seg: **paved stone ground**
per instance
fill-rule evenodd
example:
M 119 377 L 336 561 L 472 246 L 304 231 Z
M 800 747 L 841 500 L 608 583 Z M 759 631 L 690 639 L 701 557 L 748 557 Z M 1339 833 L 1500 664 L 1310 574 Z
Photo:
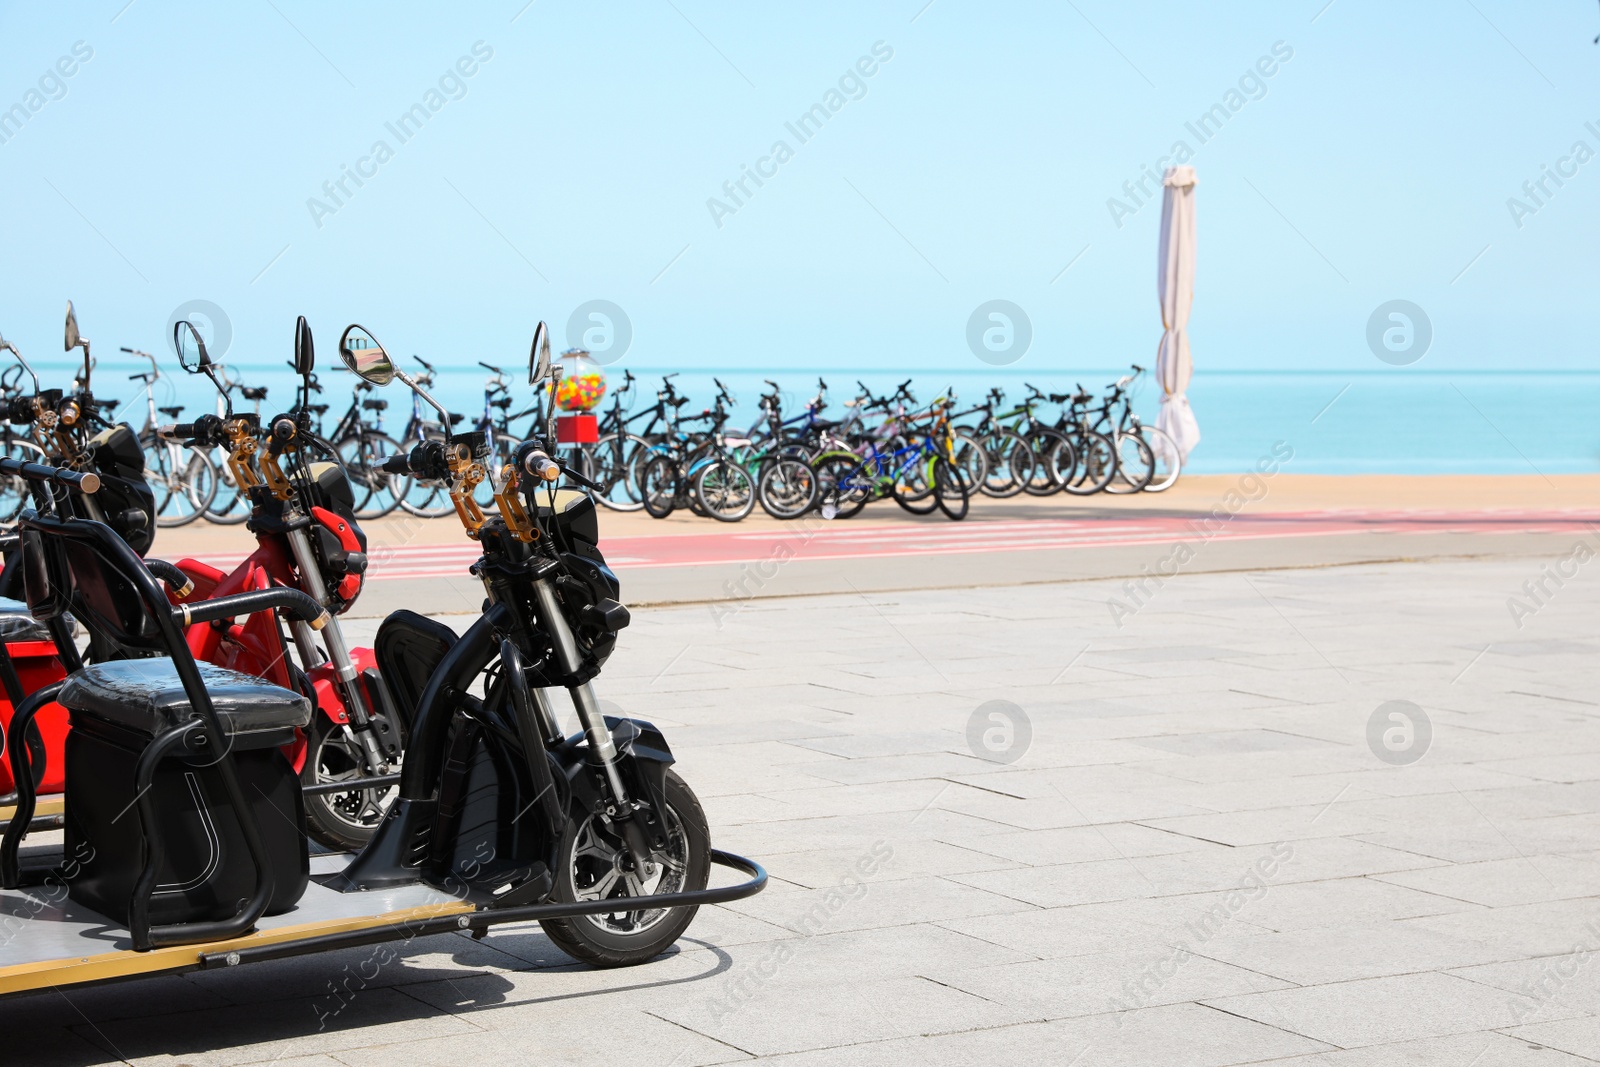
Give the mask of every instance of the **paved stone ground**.
M 1036 1063 L 1096 1065 L 1564 1065 L 1600 1061 L 1600 692 L 1595 685 L 1600 583 L 1582 570 L 1517 626 L 1507 605 L 1548 559 L 1403 564 L 1177 577 L 1137 606 L 1114 582 L 752 602 L 718 622 L 706 605 L 640 611 L 602 681 L 602 696 L 664 726 L 709 814 L 716 844 L 763 860 L 774 878 L 764 895 L 701 913 L 677 952 L 636 970 L 600 972 L 570 966 L 534 927 L 420 940 L 341 1000 L 328 990 L 366 967 L 370 949 L 0 1004 L 0 1062 L 46 1067 L 121 1062 L 192 1066 L 275 1062 L 284 1067 L 638 1062 L 680 1067 L 761 1057 L 782 1065 Z M 1137 610 L 1113 624 L 1109 597 Z

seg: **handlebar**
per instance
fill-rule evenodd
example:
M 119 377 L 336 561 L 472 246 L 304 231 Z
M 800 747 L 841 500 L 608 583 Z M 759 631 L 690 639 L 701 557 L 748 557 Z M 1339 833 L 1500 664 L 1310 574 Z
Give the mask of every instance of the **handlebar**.
M 20 460 L 9 457 L 0 457 L 0 472 L 21 476 L 33 481 L 52 482 L 70 487 L 90 495 L 96 493 L 100 486 L 100 476 L 92 471 L 83 472 Z
M 432 371 L 435 369 L 433 365 L 419 356 L 413 355 L 413 359 L 427 370 Z

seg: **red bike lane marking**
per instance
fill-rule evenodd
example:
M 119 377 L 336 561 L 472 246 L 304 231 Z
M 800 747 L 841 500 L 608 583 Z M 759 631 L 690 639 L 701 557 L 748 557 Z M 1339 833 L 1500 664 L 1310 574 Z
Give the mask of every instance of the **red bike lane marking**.
M 877 526 L 818 520 L 759 530 L 711 530 L 696 533 L 606 538 L 603 543 L 609 562 L 619 570 L 750 563 L 782 556 L 818 561 L 920 555 L 945 555 L 1164 544 L 1222 539 L 1233 541 L 1372 533 L 1415 535 L 1434 533 L 1567 533 L 1600 535 L 1600 514 L 1572 511 L 1531 514 L 1508 510 L 1467 512 L 1366 512 L 1348 510 L 1238 514 L 1224 521 L 1186 514 L 1107 519 L 1090 518 L 954 523 L 901 523 Z M 464 576 L 479 553 L 472 542 L 389 546 L 371 544 L 368 580 L 394 580 Z M 207 557 L 205 561 L 226 569 L 243 556 Z

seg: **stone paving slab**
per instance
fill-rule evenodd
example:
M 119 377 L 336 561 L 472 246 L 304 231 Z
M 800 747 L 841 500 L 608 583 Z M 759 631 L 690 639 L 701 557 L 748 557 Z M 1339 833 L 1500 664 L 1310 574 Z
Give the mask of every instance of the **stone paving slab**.
M 751 601 L 731 616 L 697 605 L 639 610 L 599 688 L 605 701 L 666 727 L 685 778 L 702 795 L 717 845 L 760 858 L 773 874 L 767 893 L 702 912 L 674 951 L 636 970 L 594 971 L 571 964 L 533 924 L 498 931 L 482 942 L 450 934 L 414 942 L 331 1017 L 325 993 L 359 951 L 0 1002 L 0 1062 L 72 1067 L 106 1063 L 328 1067 L 487 1062 L 616 1063 L 619 1043 L 667 1067 L 759 1060 L 796 1067 L 999 1062 L 1199 1067 L 1265 1062 L 1320 1067 L 1512 1067 L 1600 1062 L 1600 693 L 1595 630 L 1600 587 L 1581 575 L 1517 626 L 1505 604 L 1546 561 L 1527 557 L 1186 576 L 1168 581 L 1118 627 L 1105 607 L 1122 581 Z M 1413 748 L 1385 746 L 1386 707 L 1408 710 Z M 864 879 L 855 864 L 875 852 L 888 858 Z M 370 640 L 371 621 L 351 620 L 352 638 Z

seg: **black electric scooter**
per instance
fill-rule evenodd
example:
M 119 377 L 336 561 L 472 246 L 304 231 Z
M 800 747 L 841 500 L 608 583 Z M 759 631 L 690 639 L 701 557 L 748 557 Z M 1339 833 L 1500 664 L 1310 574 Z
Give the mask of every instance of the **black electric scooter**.
M 375 653 L 396 700 L 406 703 L 412 728 L 397 799 L 371 842 L 344 868 L 337 857 L 310 858 L 299 828 L 304 797 L 279 745 L 312 714 L 304 695 L 194 659 L 182 637 L 186 626 L 270 608 L 315 628 L 326 624 L 325 608 L 300 590 L 278 587 L 174 607 L 141 559 L 106 525 L 93 519 L 24 513 L 19 523 L 23 586 L 35 617 L 58 621 L 66 612 L 125 657 L 85 666 L 26 700 L 13 717 L 15 733 L 51 698 L 70 710 L 64 848 L 43 868 L 19 862 L 28 819 L 14 819 L 0 853 L 0 918 L 12 935 L 0 947 L 0 994 L 219 966 L 535 919 L 568 954 L 600 967 L 645 963 L 681 937 L 699 906 L 751 896 L 767 882 L 760 864 L 713 848 L 700 803 L 672 769 L 671 748 L 651 723 L 602 715 L 592 686 L 630 618 L 599 546 L 595 507 L 589 495 L 556 484 L 584 479 L 551 458 L 548 408 L 544 435 L 523 443 L 499 472 L 483 468 L 491 449 L 480 433 L 455 434 L 385 461 L 391 469 L 440 480 L 482 556 L 472 567 L 489 595 L 482 616 L 462 635 L 408 610 L 392 614 L 379 629 Z M 399 378 L 442 412 L 365 330 L 352 325 L 339 343 L 345 364 L 375 386 Z M 582 729 L 566 735 L 543 691 L 566 688 Z M 530 358 L 530 386 L 551 377 L 547 329 L 540 323 Z M 487 518 L 473 501 L 473 489 L 488 479 L 500 513 Z M 712 865 L 734 868 L 746 881 L 707 889 Z M 13 773 L 27 774 L 27 745 L 13 746 Z

